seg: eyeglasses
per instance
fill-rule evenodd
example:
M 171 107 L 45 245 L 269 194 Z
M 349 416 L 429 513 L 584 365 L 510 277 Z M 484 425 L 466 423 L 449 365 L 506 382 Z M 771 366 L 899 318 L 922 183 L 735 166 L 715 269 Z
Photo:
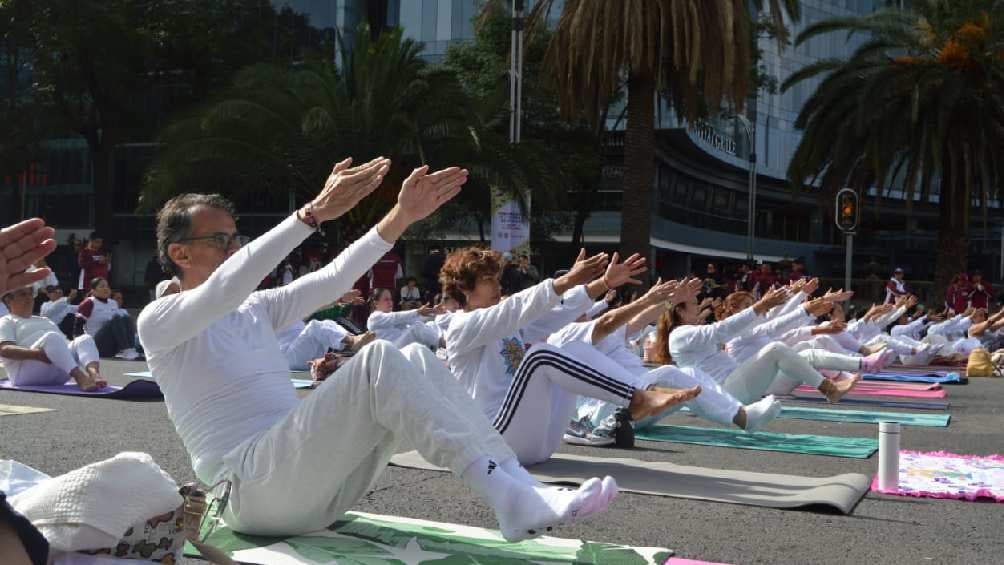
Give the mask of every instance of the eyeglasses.
M 239 248 L 246 245 L 250 242 L 251 238 L 247 236 L 236 233 L 230 234 L 218 232 L 210 235 L 185 238 L 178 240 L 178 242 L 187 242 L 203 240 L 212 241 L 211 245 L 220 249 L 229 249 L 233 242 L 237 243 Z

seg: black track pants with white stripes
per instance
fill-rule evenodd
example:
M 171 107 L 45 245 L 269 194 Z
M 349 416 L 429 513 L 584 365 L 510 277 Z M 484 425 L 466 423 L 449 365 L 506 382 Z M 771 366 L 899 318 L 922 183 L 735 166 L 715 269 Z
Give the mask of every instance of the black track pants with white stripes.
M 577 397 L 581 395 L 602 400 L 620 406 L 628 406 L 636 388 L 644 386 L 640 379 L 587 343 L 574 342 L 558 347 L 542 343 L 531 348 L 517 369 L 504 401 L 492 423 L 516 454 L 521 464 L 527 465 L 547 460 L 558 447 L 563 433 L 575 411 Z

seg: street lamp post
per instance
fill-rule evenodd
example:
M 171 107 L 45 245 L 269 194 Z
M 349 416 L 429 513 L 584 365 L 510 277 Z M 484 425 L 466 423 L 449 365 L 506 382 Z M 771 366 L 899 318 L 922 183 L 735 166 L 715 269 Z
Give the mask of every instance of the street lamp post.
M 748 143 L 748 158 L 749 162 L 748 169 L 748 190 L 749 194 L 748 223 L 747 261 L 752 263 L 754 259 L 755 226 L 756 214 L 756 170 L 757 164 L 755 142 L 755 130 L 753 125 L 746 116 L 739 114 L 732 115 L 740 121 L 746 134 Z

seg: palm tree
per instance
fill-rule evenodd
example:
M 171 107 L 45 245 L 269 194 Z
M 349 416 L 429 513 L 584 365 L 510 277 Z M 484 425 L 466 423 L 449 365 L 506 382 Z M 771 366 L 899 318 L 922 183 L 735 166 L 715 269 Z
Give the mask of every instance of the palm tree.
M 381 34 L 374 40 L 364 25 L 356 35 L 356 43 L 338 71 L 332 65 L 310 64 L 294 69 L 262 64 L 239 71 L 232 86 L 204 107 L 175 121 L 159 135 L 164 148 L 146 175 L 141 206 L 150 211 L 178 192 L 198 190 L 222 191 L 246 201 L 293 191 L 299 201 L 313 197 L 330 171 L 333 161 L 347 154 L 364 159 L 383 154 L 394 158 L 394 167 L 375 197 L 367 198 L 344 218 L 350 233 L 356 227 L 369 225 L 392 204 L 396 185 L 413 166 L 435 160 L 428 148 L 448 144 L 446 139 L 464 132 L 465 111 L 462 93 L 451 72 L 428 67 L 419 57 L 422 45 L 401 36 L 400 30 Z
M 972 201 L 979 200 L 986 215 L 987 202 L 997 195 L 1001 180 L 1000 150 L 1004 145 L 1004 3 L 1000 0 L 927 0 L 915 3 L 912 11 L 886 10 L 862 17 L 827 20 L 808 27 L 797 37 L 796 44 L 829 32 L 862 33 L 870 36 L 848 59 L 830 59 L 811 64 L 796 72 L 783 85 L 784 90 L 806 79 L 826 75 L 801 111 L 795 125 L 805 132 L 788 170 L 790 179 L 798 186 L 807 179 L 818 179 L 824 189 L 836 189 L 848 185 L 861 190 L 873 185 L 881 190 L 902 182 L 908 207 L 917 194 L 924 203 L 937 193 L 940 211 L 935 289 L 939 296 L 954 273 L 966 270 Z
M 623 254 L 649 253 L 652 195 L 655 173 L 654 107 L 657 93 L 667 95 L 679 117 L 692 120 L 720 107 L 723 101 L 740 110 L 744 105 L 750 82 L 754 45 L 753 28 L 746 0 L 564 0 L 559 20 L 551 37 L 545 61 L 545 76 L 555 83 L 563 115 L 567 117 L 584 116 L 595 123 L 601 121 L 607 105 L 626 84 L 628 98 L 625 136 L 623 204 L 620 242 Z M 786 39 L 782 13 L 796 20 L 799 16 L 798 0 L 770 0 L 770 12 L 782 42 Z M 528 17 L 529 32 L 545 26 L 556 1 L 539 0 Z

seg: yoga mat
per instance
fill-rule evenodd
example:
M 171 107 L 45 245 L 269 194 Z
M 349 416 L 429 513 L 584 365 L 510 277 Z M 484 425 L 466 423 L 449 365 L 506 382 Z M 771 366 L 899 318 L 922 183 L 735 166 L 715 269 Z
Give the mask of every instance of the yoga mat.
M 769 432 L 747 432 L 737 429 L 714 428 L 668 425 L 657 425 L 635 431 L 635 438 L 643 440 L 693 444 L 757 450 L 772 451 L 866 459 L 878 449 L 878 440 L 871 438 L 855 438 L 801 434 L 793 434 Z
M 617 479 L 619 491 L 662 496 L 777 508 L 794 508 L 815 505 L 828 505 L 848 515 L 869 489 L 869 477 L 855 473 L 819 478 L 677 465 L 667 462 L 646 462 L 628 458 L 596 457 L 563 453 L 555 453 L 549 461 L 529 467 L 529 471 L 539 480 L 548 483 L 580 484 L 589 478 L 609 475 Z M 397 466 L 437 471 L 447 471 L 426 461 L 415 451 L 394 455 L 390 463 Z
M 942 390 L 942 385 L 938 383 L 900 382 L 878 382 L 861 380 L 854 386 L 854 391 L 863 390 L 900 390 L 917 391 Z
M 873 491 L 892 495 L 973 500 L 988 498 L 1004 503 L 1004 457 L 994 454 L 985 456 L 956 454 L 945 452 L 921 452 L 901 450 L 899 454 L 899 481 L 898 488 L 894 490 L 883 490 L 879 488 L 877 475 L 870 486 Z
M 950 372 L 946 374 L 927 374 L 891 373 L 885 373 L 873 374 L 867 373 L 862 375 L 865 381 L 885 381 L 946 384 L 966 384 L 968 380 L 961 377 L 959 373 L 955 372 Z
M 390 516 L 350 512 L 330 529 L 287 538 L 243 535 L 221 526 L 208 537 L 207 543 L 225 551 L 236 560 L 248 563 L 314 565 L 337 563 L 363 565 L 392 564 L 550 564 L 565 563 L 607 565 L 631 564 L 644 565 L 662 565 L 673 553 L 670 549 L 654 547 L 636 547 L 543 536 L 515 544 L 507 543 L 497 531 L 461 525 Z M 186 555 L 199 555 L 192 546 L 186 545 Z
M 137 372 L 125 373 L 125 376 L 134 377 L 132 378 L 152 380 L 153 378 L 151 371 L 143 371 L 141 372 Z M 291 379 L 296 389 L 304 389 L 311 388 L 313 382 L 312 380 L 298 379 Z
M 723 563 L 715 562 L 711 562 L 681 558 L 672 557 L 664 563 L 667 565 L 729 565 Z
M 53 409 L 47 408 L 29 406 L 17 405 L 0 404 L 0 416 L 8 416 L 28 414 L 49 412 L 47 411 L 53 411 Z
M 0 380 L 0 389 L 13 390 L 23 392 L 32 392 L 90 397 L 124 399 L 161 398 L 162 394 L 157 384 L 152 381 L 141 379 L 132 381 L 123 387 L 110 385 L 96 391 L 86 392 L 80 389 L 78 385 L 72 380 L 62 385 L 26 386 L 15 386 L 8 380 Z
M 838 403 L 842 405 L 868 405 L 904 409 L 947 410 L 950 406 L 949 402 L 936 400 L 926 401 L 912 401 L 891 399 L 875 398 L 852 398 L 845 397 Z M 828 401 L 820 395 L 813 396 L 797 395 L 785 395 L 777 398 L 790 401 L 797 401 L 817 403 L 827 403 Z
M 848 396 L 855 397 L 882 397 L 891 396 L 907 398 L 914 398 L 931 399 L 944 398 L 947 393 L 943 390 L 906 390 L 895 388 L 874 388 L 866 386 L 860 388 L 856 386 L 848 393 Z M 822 394 L 816 389 L 807 385 L 800 385 L 795 391 L 805 393 L 813 393 L 822 397 Z
M 784 405 L 778 418 L 785 419 L 795 419 L 857 423 L 877 423 L 881 421 L 897 422 L 903 425 L 923 427 L 948 427 L 951 415 L 945 414 L 935 414 L 846 410 Z

